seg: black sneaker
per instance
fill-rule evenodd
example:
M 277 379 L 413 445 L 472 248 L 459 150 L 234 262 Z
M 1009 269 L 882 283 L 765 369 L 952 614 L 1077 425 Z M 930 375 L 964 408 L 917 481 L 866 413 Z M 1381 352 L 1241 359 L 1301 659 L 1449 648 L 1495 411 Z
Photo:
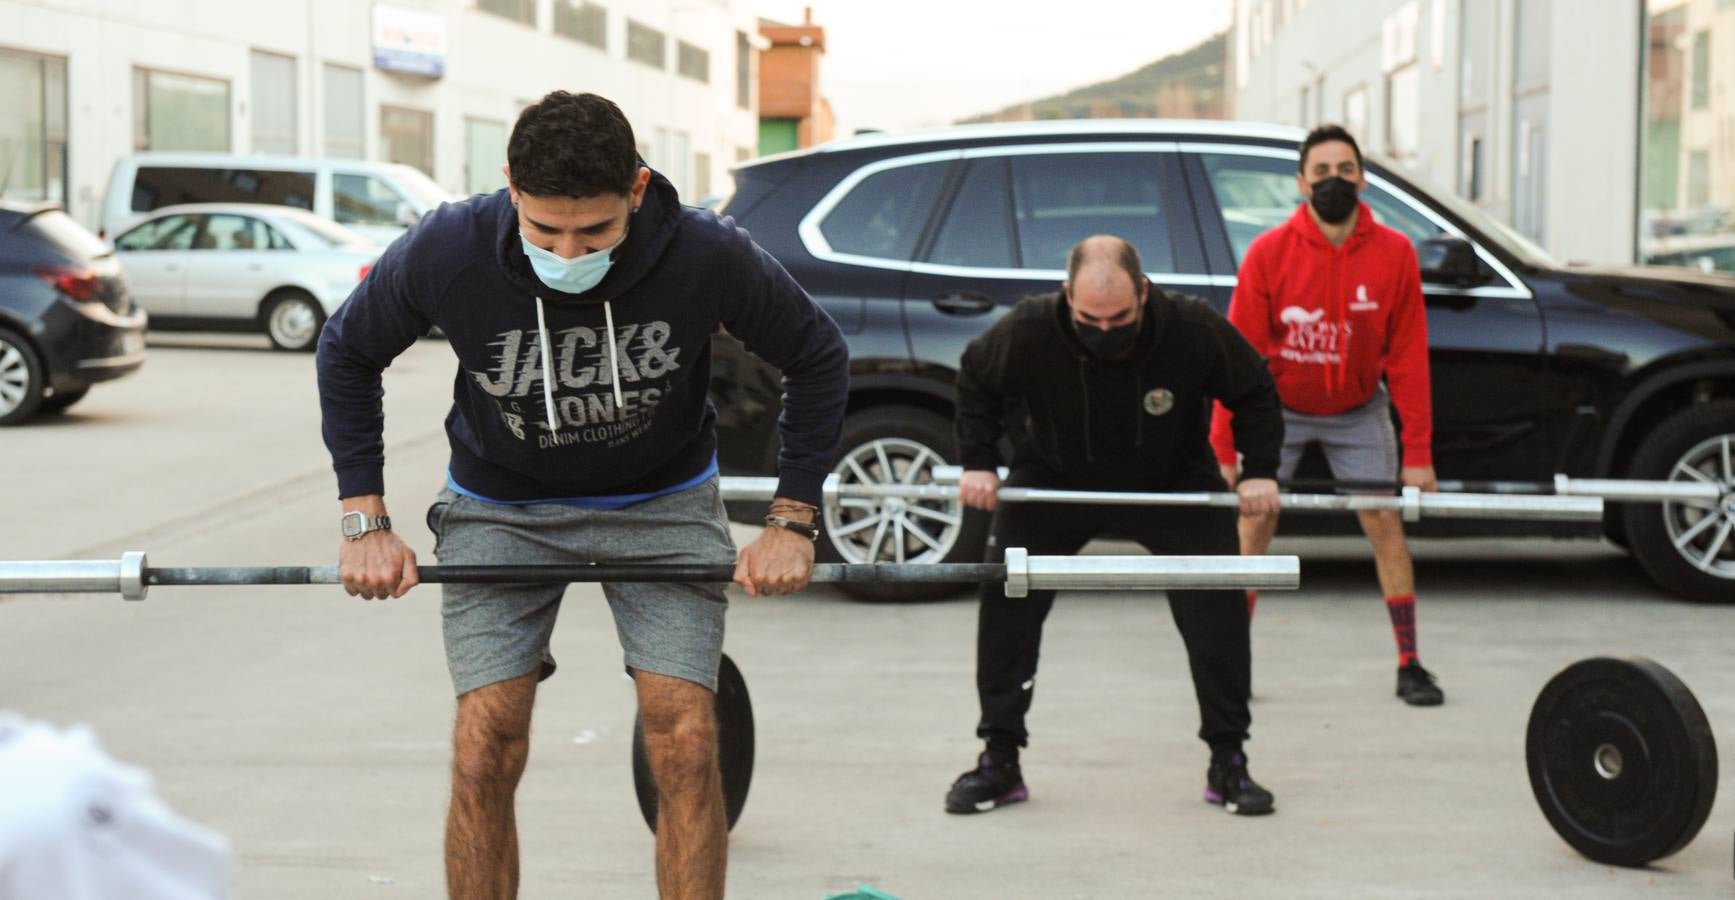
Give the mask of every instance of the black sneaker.
M 1004 762 L 988 752 L 980 754 L 976 768 L 959 776 L 948 792 L 945 803 L 946 812 L 956 814 L 970 814 L 990 811 L 998 807 L 1028 799 L 1028 791 L 1022 780 L 1020 767 L 1017 762 Z
M 1222 806 L 1230 813 L 1241 815 L 1264 815 L 1274 811 L 1273 795 L 1253 781 L 1248 773 L 1246 756 L 1239 752 L 1214 757 L 1207 773 L 1207 786 L 1203 795 L 1206 802 Z
M 1437 686 L 1435 676 L 1422 667 L 1419 662 L 1414 661 L 1397 669 L 1396 695 L 1406 703 L 1413 706 L 1437 706 L 1442 704 L 1444 699 L 1442 690 Z

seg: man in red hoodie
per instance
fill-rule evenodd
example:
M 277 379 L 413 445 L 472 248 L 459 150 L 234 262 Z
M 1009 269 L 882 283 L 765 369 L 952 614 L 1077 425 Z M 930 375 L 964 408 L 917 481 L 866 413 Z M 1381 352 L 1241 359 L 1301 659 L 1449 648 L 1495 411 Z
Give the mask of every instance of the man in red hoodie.
M 1397 473 L 1404 485 L 1437 490 L 1431 455 L 1431 394 L 1426 321 L 1415 249 L 1404 235 L 1376 222 L 1370 208 L 1358 199 L 1366 184 L 1361 155 L 1353 137 L 1340 126 L 1323 125 L 1310 132 L 1301 145 L 1298 189 L 1305 200 L 1288 221 L 1255 239 L 1241 263 L 1228 318 L 1267 359 L 1284 406 L 1285 435 L 1278 476 L 1289 479 L 1306 445 L 1318 441 L 1337 480 L 1388 481 Z M 1399 515 L 1393 510 L 1358 511 L 1361 526 L 1370 539 L 1398 650 L 1397 696 L 1413 706 L 1440 705 L 1444 695 L 1417 657 L 1414 573 Z M 1226 409 L 1218 404 L 1211 439 L 1226 480 L 1233 486 L 1240 472 Z M 1276 531 L 1277 516 L 1239 519 L 1243 555 L 1264 554 Z M 1401 464 L 1389 409 L 1394 403 L 1402 423 Z M 1256 595 L 1248 593 L 1250 615 Z

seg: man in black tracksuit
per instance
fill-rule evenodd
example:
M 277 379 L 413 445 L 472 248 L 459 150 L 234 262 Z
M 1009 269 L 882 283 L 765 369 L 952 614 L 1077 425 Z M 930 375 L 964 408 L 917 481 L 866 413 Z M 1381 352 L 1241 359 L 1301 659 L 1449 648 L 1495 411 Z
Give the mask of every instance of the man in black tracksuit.
M 1027 299 L 966 348 L 958 378 L 957 439 L 964 469 L 959 496 L 970 507 L 996 509 L 990 555 L 997 562 L 1008 545 L 1026 547 L 1031 554 L 1070 555 L 1101 533 L 1134 538 L 1153 554 L 1237 556 L 1236 510 L 1219 507 L 997 505 L 1000 439 L 1009 432 L 1013 443 L 1010 485 L 1098 491 L 1226 491 L 1207 439 L 1213 398 L 1233 411 L 1234 439 L 1248 477 L 1240 483 L 1241 515 L 1269 515 L 1277 510 L 1276 472 L 1283 429 L 1278 396 L 1264 361 L 1225 318 L 1197 299 L 1150 289 L 1135 249 L 1119 238 L 1096 235 L 1073 248 L 1062 293 Z M 1017 756 L 1029 739 L 1024 722 L 1032 700 L 1042 627 L 1055 592 L 1032 590 L 1026 599 L 1008 599 L 1001 584 L 983 587 L 979 617 L 977 679 L 982 715 L 977 734 L 987 742 L 976 768 L 957 778 L 946 799 L 948 813 L 981 812 L 1028 798 Z M 1204 798 L 1235 813 L 1258 814 L 1272 811 L 1273 797 L 1249 778 L 1241 743 L 1248 738 L 1250 663 L 1247 608 L 1240 591 L 1170 590 L 1171 611 L 1185 643 L 1202 720 L 1200 735 L 1213 751 Z

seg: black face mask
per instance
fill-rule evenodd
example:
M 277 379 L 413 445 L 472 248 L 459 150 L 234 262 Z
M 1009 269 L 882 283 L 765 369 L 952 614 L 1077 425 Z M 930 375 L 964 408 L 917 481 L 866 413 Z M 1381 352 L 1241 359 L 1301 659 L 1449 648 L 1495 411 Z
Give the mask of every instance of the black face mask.
M 1358 193 L 1355 184 L 1339 176 L 1333 176 L 1312 183 L 1310 204 L 1321 220 L 1331 225 L 1341 224 L 1357 209 L 1359 201 Z
M 1129 356 L 1135 345 L 1141 323 L 1137 320 L 1131 323 L 1106 330 L 1078 323 L 1075 319 L 1074 326 L 1078 339 L 1088 353 L 1102 361 L 1119 361 Z

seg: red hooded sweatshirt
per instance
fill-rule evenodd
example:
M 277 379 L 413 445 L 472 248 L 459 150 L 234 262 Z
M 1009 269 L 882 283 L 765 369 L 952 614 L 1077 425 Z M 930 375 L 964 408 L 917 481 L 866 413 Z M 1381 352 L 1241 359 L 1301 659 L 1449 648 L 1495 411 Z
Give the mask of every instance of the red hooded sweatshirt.
M 1432 413 L 1426 318 L 1415 249 L 1405 235 L 1377 223 L 1367 204 L 1359 204 L 1355 229 L 1341 247 L 1332 247 L 1303 202 L 1287 222 L 1256 238 L 1242 262 L 1228 317 L 1269 364 L 1284 407 L 1310 415 L 1335 415 L 1358 407 L 1373 399 L 1383 375 L 1402 422 L 1403 466 L 1431 466 Z M 1236 463 L 1228 411 L 1218 404 L 1210 435 L 1219 463 Z

